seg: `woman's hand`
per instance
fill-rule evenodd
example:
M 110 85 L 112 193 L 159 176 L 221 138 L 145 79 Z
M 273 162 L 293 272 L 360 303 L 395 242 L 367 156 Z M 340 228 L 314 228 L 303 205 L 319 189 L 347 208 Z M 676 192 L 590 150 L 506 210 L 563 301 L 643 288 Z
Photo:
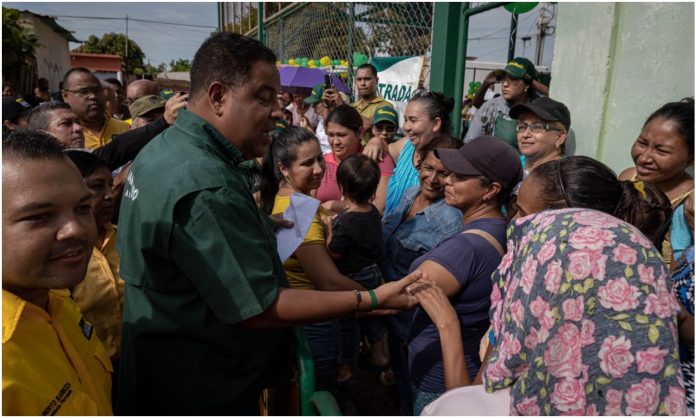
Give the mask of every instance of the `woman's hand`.
M 377 137 L 371 138 L 365 146 L 362 153 L 372 159 L 378 162 L 383 160 L 383 144 L 381 138 Z
M 299 126 L 300 126 L 314 133 L 314 130 L 312 126 L 307 117 L 303 116 L 301 116 L 299 122 Z
M 407 287 L 407 292 L 416 298 L 421 306 L 430 317 L 440 331 L 441 330 L 459 326 L 459 321 L 455 311 L 445 292 L 435 283 L 428 279 L 423 279 Z
M 459 319 L 445 292 L 433 281 L 426 279 L 422 279 L 407 288 L 408 293 L 414 295 L 420 304 L 421 308 L 424 309 L 438 329 L 443 358 L 446 391 L 459 387 L 471 385 L 471 379 L 466 365 L 461 334 Z

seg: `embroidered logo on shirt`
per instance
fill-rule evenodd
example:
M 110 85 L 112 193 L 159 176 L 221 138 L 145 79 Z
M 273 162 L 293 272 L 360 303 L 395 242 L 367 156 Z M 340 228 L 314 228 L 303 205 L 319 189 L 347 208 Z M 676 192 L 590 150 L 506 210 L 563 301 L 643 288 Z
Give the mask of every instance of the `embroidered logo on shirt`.
M 58 412 L 67 399 L 72 393 L 71 386 L 70 382 L 66 382 L 65 384 L 59 391 L 51 402 L 43 409 L 41 413 L 43 416 L 54 415 Z
M 127 179 L 127 183 L 125 189 L 123 193 L 123 196 L 130 199 L 134 201 L 138 196 L 139 192 L 137 188 L 135 187 L 134 182 L 134 178 L 133 173 L 131 170 L 128 174 Z
M 86 339 L 90 340 L 93 333 L 93 325 L 86 321 L 85 320 L 83 316 L 79 322 L 79 326 L 82 332 Z

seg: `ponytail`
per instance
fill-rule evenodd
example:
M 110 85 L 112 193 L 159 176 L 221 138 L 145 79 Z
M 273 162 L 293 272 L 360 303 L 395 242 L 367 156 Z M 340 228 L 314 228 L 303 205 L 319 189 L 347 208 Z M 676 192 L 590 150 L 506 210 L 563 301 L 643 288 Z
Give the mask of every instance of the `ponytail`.
M 672 211 L 669 199 L 661 190 L 652 184 L 641 181 L 620 181 L 621 191 L 618 202 L 613 214 L 616 217 L 634 225 L 660 250 L 672 216 Z
M 276 135 L 264 156 L 261 168 L 260 201 L 260 206 L 263 211 L 270 214 L 274 205 L 276 196 L 278 192 L 283 176 L 278 167 L 279 163 L 288 168 L 296 160 L 296 147 L 301 144 L 307 141 L 318 141 L 312 132 L 304 128 L 296 126 L 292 126 L 283 130 Z

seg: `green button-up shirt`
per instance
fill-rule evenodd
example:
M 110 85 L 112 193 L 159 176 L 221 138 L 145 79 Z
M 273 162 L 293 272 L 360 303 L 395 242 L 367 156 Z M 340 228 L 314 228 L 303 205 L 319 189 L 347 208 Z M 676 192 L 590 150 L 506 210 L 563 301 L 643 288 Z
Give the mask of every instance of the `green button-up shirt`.
M 279 286 L 288 287 L 283 267 L 277 255 L 275 237 L 270 219 L 256 207 L 249 186 L 249 171 L 240 166 L 245 158 L 214 127 L 193 113 L 181 109 L 175 124 L 150 142 L 140 153 L 132 165 L 122 199 L 119 227 L 118 248 L 121 258 L 120 274 L 126 282 L 117 413 L 128 415 L 233 415 L 254 401 L 260 388 L 289 376 L 291 333 L 287 330 L 252 331 L 244 328 L 240 322 L 263 312 L 274 301 Z

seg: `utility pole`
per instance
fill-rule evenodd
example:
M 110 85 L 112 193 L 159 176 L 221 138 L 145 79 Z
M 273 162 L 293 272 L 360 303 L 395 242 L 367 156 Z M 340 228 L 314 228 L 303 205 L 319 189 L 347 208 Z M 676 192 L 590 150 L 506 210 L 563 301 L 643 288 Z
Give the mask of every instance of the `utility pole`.
M 544 38 L 546 35 L 546 30 L 549 22 L 545 12 L 546 12 L 547 3 L 541 3 L 540 12 L 538 21 L 537 25 L 539 29 L 537 37 L 536 49 L 535 60 L 536 65 L 541 65 L 541 61 L 543 52 L 543 48 Z
M 125 51 L 125 70 L 124 85 L 128 86 L 128 75 L 129 71 L 128 66 L 128 46 L 129 42 L 128 33 L 128 16 L 127 14 L 125 19 L 126 23 L 126 26 L 125 24 L 126 30 Z

